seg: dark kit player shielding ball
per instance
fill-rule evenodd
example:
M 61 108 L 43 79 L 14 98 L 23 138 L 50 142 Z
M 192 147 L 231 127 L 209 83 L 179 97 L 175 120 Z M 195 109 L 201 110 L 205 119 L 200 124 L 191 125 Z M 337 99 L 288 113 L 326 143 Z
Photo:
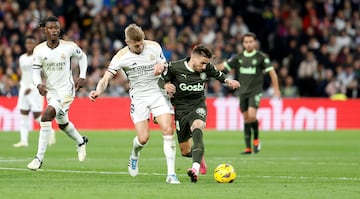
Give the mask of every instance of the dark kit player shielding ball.
M 197 182 L 199 173 L 204 174 L 206 173 L 206 165 L 203 157 L 204 155 L 203 128 L 205 128 L 207 113 L 207 109 L 205 101 L 205 93 L 206 83 L 209 78 L 214 78 L 230 87 L 230 88 L 235 89 L 240 86 L 239 82 L 235 80 L 226 79 L 226 76 L 213 65 L 209 60 L 214 56 L 210 49 L 202 45 L 196 45 L 193 49 L 190 57 L 168 63 L 168 66 L 162 74 L 159 84 L 161 88 L 164 88 L 171 97 L 171 101 L 175 108 L 175 123 L 181 154 L 186 157 L 192 157 L 193 162 L 191 167 L 187 172 L 192 182 Z M 191 137 L 193 144 L 191 147 Z

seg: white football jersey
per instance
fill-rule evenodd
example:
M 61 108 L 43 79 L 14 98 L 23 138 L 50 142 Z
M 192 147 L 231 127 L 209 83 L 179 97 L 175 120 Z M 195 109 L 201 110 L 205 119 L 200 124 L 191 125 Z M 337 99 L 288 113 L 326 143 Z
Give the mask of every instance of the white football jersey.
M 61 40 L 59 44 L 56 48 L 52 49 L 47 46 L 47 42 L 45 41 L 37 45 L 34 49 L 34 54 L 33 69 L 41 69 L 43 73 L 46 80 L 46 86 L 50 95 L 55 94 L 55 95 L 64 92 L 72 92 L 72 95 L 75 96 L 75 87 L 70 62 L 72 57 L 80 58 L 84 53 L 74 42 Z
M 19 57 L 19 66 L 21 70 L 21 76 L 20 85 L 20 89 L 24 91 L 25 90 L 29 88 L 34 88 L 33 83 L 33 68 L 32 70 L 33 62 L 33 55 L 28 55 L 26 52 Z
M 108 67 L 108 71 L 115 75 L 118 70 L 122 69 L 125 73 L 129 81 L 130 91 L 129 91 L 131 96 L 147 96 L 155 94 L 163 94 L 163 91 L 159 88 L 158 83 L 160 76 L 154 76 L 154 65 L 157 63 L 165 63 L 166 61 L 161 48 L 159 44 L 153 41 L 145 40 L 144 43 L 144 48 L 141 54 L 135 54 L 131 52 L 127 46 L 118 51 L 116 55 L 112 59 Z

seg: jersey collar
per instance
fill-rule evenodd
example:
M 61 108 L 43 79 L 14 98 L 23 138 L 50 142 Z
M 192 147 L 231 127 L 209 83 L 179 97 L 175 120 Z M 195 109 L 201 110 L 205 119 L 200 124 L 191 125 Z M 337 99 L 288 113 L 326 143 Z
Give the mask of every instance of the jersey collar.
M 246 57 L 250 57 L 256 54 L 256 52 L 258 51 L 254 50 L 251 52 L 244 51 L 244 56 Z
M 188 58 L 184 60 L 184 64 L 187 69 L 192 72 L 195 72 L 188 64 L 189 59 Z

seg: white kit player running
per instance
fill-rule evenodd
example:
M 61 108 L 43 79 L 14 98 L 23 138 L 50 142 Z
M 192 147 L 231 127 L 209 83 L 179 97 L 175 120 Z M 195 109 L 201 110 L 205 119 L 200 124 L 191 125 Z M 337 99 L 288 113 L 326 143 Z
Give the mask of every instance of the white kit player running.
M 112 58 L 107 70 L 102 78 L 98 83 L 96 90 L 90 92 L 89 97 L 92 102 L 105 91 L 111 79 L 119 72 L 125 72 L 128 79 L 130 88 L 129 92 L 131 100 L 130 114 L 138 135 L 133 140 L 133 145 L 128 165 L 129 174 L 134 177 L 139 173 L 138 167 L 140 152 L 147 143 L 150 136 L 149 124 L 150 114 L 154 116 L 163 133 L 163 150 L 166 158 L 167 166 L 167 175 L 166 182 L 170 184 L 180 184 L 175 172 L 175 165 L 176 145 L 174 137 L 172 115 L 174 111 L 170 102 L 163 90 L 161 90 L 157 83 L 166 61 L 161 48 L 157 42 L 145 40 L 145 35 L 142 29 L 135 24 L 131 24 L 125 30 L 125 39 L 127 46 L 119 50 L 116 55 Z
M 33 54 L 33 50 L 36 44 L 36 40 L 34 36 L 30 35 L 25 37 L 25 43 L 26 53 L 22 54 L 19 58 L 19 65 L 21 73 L 20 88 L 17 107 L 20 109 L 21 116 L 20 121 L 20 141 L 12 146 L 17 147 L 26 147 L 29 145 L 28 138 L 30 128 L 29 123 L 29 115 L 30 111 L 31 111 L 36 122 L 40 123 L 41 115 L 43 109 L 44 103 L 44 97 L 40 95 L 38 91 L 35 87 L 33 83 L 32 72 Z M 56 143 L 55 131 L 52 128 L 50 138 L 48 144 L 52 145 Z
M 40 124 L 40 130 L 38 144 L 38 148 L 36 156 L 27 166 L 30 170 L 36 170 L 40 168 L 42 164 L 51 132 L 52 121 L 55 120 L 61 130 L 62 130 L 71 138 L 76 141 L 79 161 L 84 161 L 86 157 L 86 145 L 88 141 L 87 137 L 81 135 L 70 121 L 68 117 L 69 108 L 75 97 L 75 91 L 84 86 L 87 67 L 87 56 L 74 42 L 68 41 L 60 40 L 60 23 L 56 17 L 49 17 L 45 20 L 44 27 L 47 40 L 37 45 L 34 50 L 33 75 L 33 80 L 41 95 L 46 96 L 48 103 L 45 111 L 42 116 Z M 79 78 L 74 84 L 70 62 L 72 56 L 78 58 L 80 71 Z M 47 84 L 42 84 L 41 71 L 43 72 Z

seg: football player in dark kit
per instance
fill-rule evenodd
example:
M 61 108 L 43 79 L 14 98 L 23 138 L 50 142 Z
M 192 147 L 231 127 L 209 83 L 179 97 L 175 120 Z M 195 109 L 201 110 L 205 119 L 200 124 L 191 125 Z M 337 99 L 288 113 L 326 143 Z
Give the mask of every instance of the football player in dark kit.
M 222 72 L 217 70 L 215 66 L 209 60 L 214 57 L 211 50 L 203 45 L 197 45 L 192 50 L 191 56 L 177 61 L 169 62 L 168 66 L 164 71 L 159 81 L 159 86 L 165 89 L 170 96 L 175 109 L 175 123 L 181 154 L 186 157 L 192 157 L 193 162 L 191 167 L 187 172 L 192 182 L 196 183 L 198 180 L 199 173 L 204 174 L 206 173 L 206 165 L 203 159 L 204 152 L 203 131 L 206 123 L 207 111 L 205 100 L 205 93 L 206 83 L 209 78 L 214 78 L 230 87 L 230 88 L 235 89 L 240 86 L 239 82 L 235 80 L 226 79 L 226 77 Z M 191 137 L 193 145 L 191 147 Z
M 268 73 L 271 79 L 275 97 L 280 98 L 281 94 L 279 88 L 277 75 L 267 55 L 264 53 L 256 49 L 256 35 L 250 32 L 243 35 L 242 40 L 242 44 L 244 48 L 244 51 L 234 56 L 228 60 L 215 66 L 220 70 L 230 70 L 234 69 L 237 74 L 238 79 L 241 85 L 239 89 L 239 95 L 240 109 L 244 118 L 244 134 L 246 149 L 240 154 L 251 154 L 252 152 L 258 153 L 260 151 L 261 145 L 259 137 L 258 122 L 256 117 L 263 90 L 263 84 L 264 74 Z M 251 147 L 251 136 L 253 132 L 253 137 L 253 151 Z

